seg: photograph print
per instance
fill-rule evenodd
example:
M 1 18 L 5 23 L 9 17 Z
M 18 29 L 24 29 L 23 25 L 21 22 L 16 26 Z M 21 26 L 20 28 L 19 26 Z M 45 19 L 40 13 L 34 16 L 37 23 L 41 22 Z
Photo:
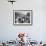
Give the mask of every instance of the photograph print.
M 13 10 L 13 24 L 21 24 L 19 25 L 23 24 L 21 25 L 26 24 L 32 24 L 31 19 L 32 21 L 32 10 Z

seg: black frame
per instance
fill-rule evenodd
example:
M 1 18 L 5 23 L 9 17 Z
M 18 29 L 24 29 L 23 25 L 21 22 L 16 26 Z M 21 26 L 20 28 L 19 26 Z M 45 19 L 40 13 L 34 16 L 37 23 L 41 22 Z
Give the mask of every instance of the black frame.
M 32 25 L 33 23 L 33 11 L 31 10 L 13 10 L 13 25 L 24 25 L 22 26 L 28 25 Z M 18 24 L 14 23 L 14 16 L 16 15 L 14 15 L 16 11 L 30 11 L 31 13 L 31 21 L 30 19 L 31 23 L 32 24 Z

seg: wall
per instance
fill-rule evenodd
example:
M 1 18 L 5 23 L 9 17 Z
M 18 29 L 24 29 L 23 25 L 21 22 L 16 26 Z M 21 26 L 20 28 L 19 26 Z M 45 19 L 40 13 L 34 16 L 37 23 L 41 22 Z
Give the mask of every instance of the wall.
M 0 40 L 12 40 L 10 39 L 15 40 L 15 38 L 16 38 L 18 33 L 21 32 L 25 32 L 31 35 L 30 37 L 34 40 L 41 41 L 39 40 L 44 40 L 42 41 L 46 40 L 46 0 L 17 0 L 16 3 L 15 2 L 13 6 L 10 2 L 9 2 L 6 0 L 0 0 Z M 13 9 L 16 10 L 14 9 L 19 10 L 33 10 L 33 25 L 31 26 L 14 26 L 13 23 Z

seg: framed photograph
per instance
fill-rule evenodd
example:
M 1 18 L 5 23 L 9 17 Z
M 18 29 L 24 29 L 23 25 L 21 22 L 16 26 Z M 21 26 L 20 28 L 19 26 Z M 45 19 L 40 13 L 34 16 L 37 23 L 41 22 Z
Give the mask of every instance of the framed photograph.
M 13 10 L 13 24 L 16 25 L 14 24 L 21 25 L 30 25 L 28 24 L 32 25 L 32 10 Z

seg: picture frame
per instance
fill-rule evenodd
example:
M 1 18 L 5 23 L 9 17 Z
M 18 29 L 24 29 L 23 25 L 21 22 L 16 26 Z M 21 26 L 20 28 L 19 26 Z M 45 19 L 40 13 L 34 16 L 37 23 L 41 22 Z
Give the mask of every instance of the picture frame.
M 13 10 L 13 25 L 32 25 L 33 21 L 32 22 L 33 18 L 33 14 L 32 10 Z

